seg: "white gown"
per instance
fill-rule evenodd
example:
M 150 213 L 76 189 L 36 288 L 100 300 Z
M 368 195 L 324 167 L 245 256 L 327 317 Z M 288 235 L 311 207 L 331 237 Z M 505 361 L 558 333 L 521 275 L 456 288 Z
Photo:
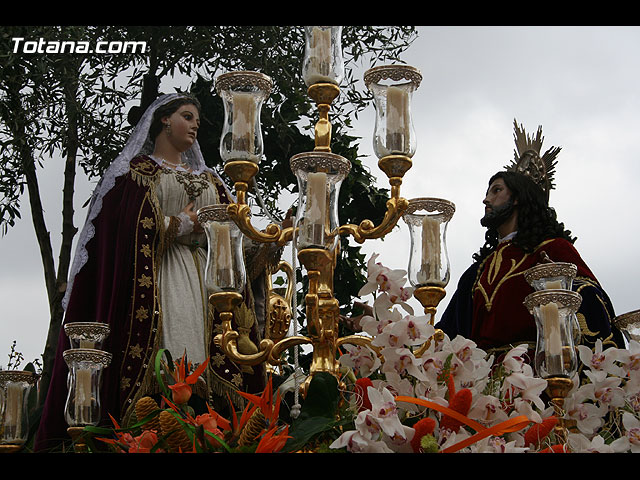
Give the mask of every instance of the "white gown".
M 205 234 L 188 233 L 184 235 L 178 235 L 163 255 L 159 273 L 159 291 L 162 316 L 161 331 L 161 348 L 167 348 L 174 359 L 179 359 L 186 350 L 188 360 L 195 364 L 203 362 L 207 357 L 212 334 L 207 315 L 208 305 L 204 277 L 207 253 L 207 239 Z M 159 205 L 165 217 L 165 228 L 169 225 L 170 217 L 178 215 L 190 201 L 194 200 L 194 211 L 204 206 L 220 203 L 217 189 L 206 174 L 196 175 L 163 167 L 156 190 Z

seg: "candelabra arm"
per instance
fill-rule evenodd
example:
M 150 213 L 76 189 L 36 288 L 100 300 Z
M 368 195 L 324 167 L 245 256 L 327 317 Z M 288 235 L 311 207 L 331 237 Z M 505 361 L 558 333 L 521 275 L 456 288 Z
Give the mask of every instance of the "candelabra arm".
M 381 356 L 381 348 L 372 344 L 372 338 L 361 335 L 350 335 L 338 338 L 336 343 L 337 347 L 339 347 L 345 344 L 349 344 L 358 346 L 367 347 L 374 351 L 378 356 Z
M 219 312 L 222 325 L 223 333 L 216 335 L 214 340 L 217 346 L 233 361 L 242 365 L 257 365 L 266 361 L 269 357 L 274 345 L 273 341 L 269 339 L 263 339 L 259 344 L 257 353 L 247 354 L 241 354 L 238 348 L 238 339 L 240 335 L 237 331 L 233 330 L 232 324 L 233 316 L 233 310 L 242 300 L 242 295 L 236 292 L 219 292 L 213 293 L 209 296 L 209 302 L 212 307 Z
M 386 235 L 396 226 L 398 221 L 406 210 L 408 206 L 408 201 L 403 198 L 391 198 L 386 202 L 387 209 L 383 218 L 380 224 L 376 226 L 371 220 L 365 219 L 359 225 L 351 224 L 341 225 L 337 231 L 341 235 L 351 235 L 357 243 L 362 243 L 368 239 L 377 239 Z
M 244 160 L 233 160 L 227 162 L 224 168 L 225 172 L 233 181 L 236 194 L 236 202 L 228 205 L 227 212 L 229 216 L 246 236 L 259 243 L 277 243 L 279 247 L 289 242 L 293 237 L 294 228 L 290 227 L 283 229 L 277 224 L 269 224 L 264 231 L 259 231 L 252 225 L 250 220 L 251 214 L 251 209 L 246 200 L 247 192 L 253 178 L 258 173 L 259 169 L 257 164 L 253 162 Z
M 338 232 L 341 235 L 351 235 L 357 243 L 362 243 L 368 239 L 375 239 L 383 237 L 391 231 L 408 208 L 409 204 L 408 200 L 400 196 L 400 189 L 403 177 L 412 165 L 411 159 L 405 155 L 390 155 L 380 159 L 378 163 L 380 169 L 387 175 L 391 189 L 391 194 L 390 198 L 386 203 L 387 209 L 383 218 L 379 225 L 375 226 L 372 221 L 367 219 L 362 221 L 359 225 L 350 224 L 344 225 L 339 227 Z
M 313 342 L 311 338 L 304 336 L 292 336 L 284 338 L 275 344 L 272 350 L 269 358 L 269 362 L 273 365 L 277 365 L 281 363 L 280 357 L 284 351 L 297 345 L 310 344 Z

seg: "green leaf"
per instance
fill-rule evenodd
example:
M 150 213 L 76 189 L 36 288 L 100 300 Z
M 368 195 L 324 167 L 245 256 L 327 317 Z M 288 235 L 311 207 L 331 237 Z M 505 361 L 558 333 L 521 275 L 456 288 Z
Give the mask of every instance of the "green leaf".
M 337 379 L 331 374 L 324 372 L 315 373 L 309 385 L 307 395 L 302 405 L 300 416 L 293 422 L 289 433 L 293 438 L 289 439 L 283 450 L 288 451 L 295 451 L 304 447 L 315 437 L 336 427 L 336 414 L 339 402 L 339 395 Z

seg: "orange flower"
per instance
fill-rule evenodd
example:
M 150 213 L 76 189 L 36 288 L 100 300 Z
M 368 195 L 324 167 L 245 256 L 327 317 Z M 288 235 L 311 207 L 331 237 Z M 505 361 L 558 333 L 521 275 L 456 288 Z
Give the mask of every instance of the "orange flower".
M 423 436 L 432 434 L 434 430 L 436 425 L 435 421 L 431 418 L 423 418 L 417 422 L 414 426 L 415 433 L 413 438 L 411 441 L 411 445 L 414 453 L 420 452 L 421 448 L 421 440 Z
M 180 382 L 169 386 L 172 392 L 172 399 L 174 403 L 181 405 L 186 404 L 190 399 L 192 394 L 192 390 L 191 386 L 184 382 Z
M 246 422 L 253 412 L 258 408 L 259 408 L 267 421 L 269 427 L 276 423 L 279 417 L 279 412 L 281 400 L 279 391 L 274 403 L 272 385 L 272 379 L 270 376 L 261 396 L 259 396 L 240 391 L 237 392 L 252 403 L 253 403 L 253 407 L 247 405 L 241 419 L 241 427 L 244 426 L 242 420 Z
M 361 405 L 358 411 L 366 410 L 370 410 L 372 407 L 371 403 L 368 397 L 367 389 L 369 386 L 373 386 L 371 379 L 367 377 L 361 378 L 356 381 L 355 386 L 354 393 L 356 394 L 357 398 L 361 399 Z
M 524 436 L 525 445 L 528 446 L 532 445 L 537 448 L 540 444 L 540 443 L 554 428 L 558 422 L 558 418 L 554 416 L 546 417 L 541 423 L 536 423 L 531 426 L 527 431 Z
M 255 453 L 275 453 L 281 450 L 284 446 L 288 438 L 292 438 L 288 434 L 288 426 L 285 426 L 283 430 L 276 435 L 274 435 L 278 427 L 274 425 L 261 439 L 256 449 Z
M 465 416 L 467 415 L 471 406 L 472 398 L 472 392 L 467 388 L 462 389 L 457 392 L 456 393 L 452 376 L 448 376 L 449 400 L 449 408 Z M 458 432 L 463 423 L 451 416 L 445 414 L 440 421 L 440 428 Z
M 141 435 L 134 437 L 128 432 L 120 432 L 120 427 L 116 420 L 110 415 L 109 415 L 115 428 L 116 439 L 112 439 L 97 437 L 97 439 L 106 443 L 119 447 L 121 453 L 150 453 L 152 448 L 155 446 L 158 441 L 157 435 L 154 431 L 150 430 L 143 431 Z M 163 450 L 157 448 L 156 452 L 163 452 Z
M 191 370 L 192 366 L 191 362 L 185 363 L 186 359 L 186 351 L 180 360 L 175 362 L 175 368 L 172 373 L 174 384 L 169 386 L 172 392 L 172 398 L 175 403 L 180 405 L 188 402 L 192 394 L 192 389 L 190 385 L 192 385 L 196 383 L 200 375 L 204 372 L 209 360 L 208 358 L 201 364 L 191 374 L 187 375 L 187 373 Z

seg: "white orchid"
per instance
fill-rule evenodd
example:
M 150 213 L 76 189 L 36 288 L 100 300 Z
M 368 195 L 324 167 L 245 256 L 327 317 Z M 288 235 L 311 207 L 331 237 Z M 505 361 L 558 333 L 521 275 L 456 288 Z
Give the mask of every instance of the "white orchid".
M 534 405 L 542 411 L 545 407 L 544 403 L 540 396 L 547 387 L 547 381 L 536 377 L 530 376 L 520 372 L 513 372 L 504 379 L 504 388 L 509 398 L 520 399 Z
M 591 371 L 585 371 L 585 374 L 592 382 L 580 387 L 581 393 L 584 397 L 597 402 L 610 408 L 614 408 L 623 406 L 625 402 L 625 391 L 620 387 L 621 379 L 617 377 L 603 377 L 599 372 L 595 373 Z
M 640 453 L 640 420 L 635 416 L 628 412 L 624 412 L 623 415 L 622 420 L 626 436 L 629 442 L 630 450 L 633 453 Z
M 568 434 L 568 443 L 572 452 L 579 453 L 620 453 L 628 451 L 629 447 L 629 439 L 626 437 L 621 437 L 608 444 L 607 444 L 602 436 L 597 435 L 591 439 L 581 434 Z
M 629 343 L 628 349 L 620 350 L 620 352 L 617 356 L 619 362 L 620 362 L 625 373 L 629 378 L 637 383 L 640 383 L 640 343 L 635 340 L 631 340 Z
M 403 347 L 404 348 L 387 348 L 383 349 L 382 354 L 385 360 L 381 368 L 383 373 L 389 372 L 395 372 L 401 375 L 405 375 L 407 374 L 419 380 L 428 380 L 421 366 L 423 362 L 419 359 L 417 359 L 411 350 Z
M 505 354 L 502 364 L 508 373 L 515 372 L 522 373 L 529 376 L 533 374 L 531 367 L 526 356 L 529 346 L 524 344 L 515 347 Z
M 341 365 L 352 368 L 356 373 L 362 377 L 368 377 L 380 367 L 381 363 L 378 355 L 369 348 L 365 346 L 345 344 L 344 348 L 346 352 L 340 358 Z
M 523 453 L 529 450 L 527 447 L 520 447 L 516 445 L 516 441 L 512 441 L 508 442 L 505 438 L 500 437 L 490 436 L 476 443 L 472 450 L 474 453 Z
M 375 346 L 397 348 L 399 347 L 420 345 L 429 339 L 435 332 L 435 328 L 427 322 L 426 317 L 422 316 L 418 317 L 417 316 L 407 315 L 387 324 L 372 342 Z
M 399 291 L 404 282 L 404 278 L 406 274 L 406 270 L 392 270 L 375 261 L 380 254 L 372 254 L 367 264 L 367 281 L 357 295 L 362 296 L 373 293 L 377 291 L 384 292 L 390 291 L 394 292 Z
M 503 409 L 500 399 L 492 395 L 480 395 L 474 402 L 469 412 L 468 417 L 477 421 L 485 425 L 493 425 L 508 419 L 508 415 Z
M 618 359 L 620 350 L 614 347 L 611 347 L 603 351 L 603 346 L 602 341 L 598 339 L 593 350 L 589 347 L 585 345 L 578 345 L 577 349 L 581 360 L 584 365 L 589 368 L 593 376 L 603 380 L 608 374 L 619 375 L 624 375 L 623 370 L 615 363 Z
M 340 437 L 330 444 L 330 448 L 336 449 L 345 448 L 352 453 L 395 453 L 387 445 L 384 441 L 378 440 L 372 440 L 370 437 L 362 435 L 358 430 L 352 430 L 343 433 Z
M 389 448 L 391 450 L 396 453 L 413 453 L 413 448 L 411 444 L 411 440 L 413 439 L 415 432 L 413 428 L 403 425 L 404 431 L 402 435 L 396 435 L 392 437 L 384 435 L 382 440 Z
M 603 426 L 604 422 L 603 418 L 607 411 L 607 408 L 591 403 L 583 402 L 576 396 L 572 396 L 564 400 L 565 413 L 564 419 L 574 420 L 579 431 L 586 435 L 593 435 Z
M 394 396 L 388 389 L 384 388 L 380 390 L 369 386 L 367 389 L 368 396 L 372 406 L 370 411 L 370 415 L 366 420 L 377 424 L 381 431 L 385 434 L 391 437 L 398 435 L 404 435 L 404 428 L 398 417 L 396 404 Z M 359 416 L 366 412 L 368 411 L 362 411 Z

